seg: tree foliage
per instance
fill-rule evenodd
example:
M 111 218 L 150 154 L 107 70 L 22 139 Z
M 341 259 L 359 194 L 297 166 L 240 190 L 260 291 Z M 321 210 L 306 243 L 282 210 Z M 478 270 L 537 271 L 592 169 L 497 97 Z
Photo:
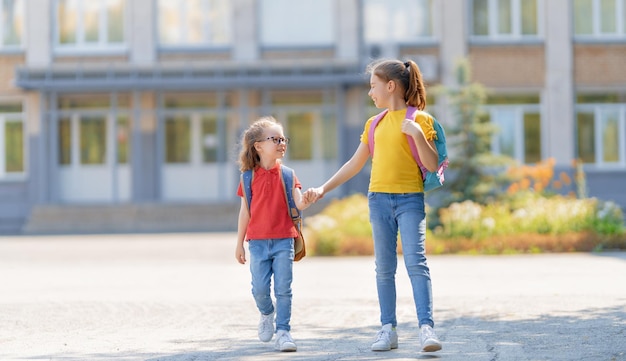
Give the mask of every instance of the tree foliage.
M 468 200 L 482 204 L 486 204 L 494 200 L 507 181 L 506 174 L 502 171 L 504 166 L 512 163 L 512 158 L 505 156 L 499 156 L 492 153 L 491 144 L 493 136 L 499 129 L 491 122 L 484 111 L 484 107 L 489 91 L 480 83 L 471 82 L 471 71 L 468 59 L 462 59 L 457 65 L 455 72 L 457 85 L 453 87 L 446 87 L 442 86 L 435 88 L 436 94 L 445 96 L 451 111 L 452 119 L 445 124 L 447 141 L 450 157 L 450 171 L 451 179 L 445 184 L 445 189 L 450 195 L 442 200 L 444 206 L 457 202 Z

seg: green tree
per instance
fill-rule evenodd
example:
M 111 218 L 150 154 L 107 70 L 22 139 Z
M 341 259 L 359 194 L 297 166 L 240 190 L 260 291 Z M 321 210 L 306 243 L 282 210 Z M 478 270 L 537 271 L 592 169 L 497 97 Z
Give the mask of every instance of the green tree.
M 455 72 L 457 85 L 453 87 L 447 87 L 441 86 L 434 89 L 435 93 L 445 97 L 451 110 L 452 119 L 445 124 L 447 143 L 450 156 L 450 171 L 451 179 L 445 186 L 445 191 L 449 192 L 449 196 L 442 200 L 442 208 L 454 202 L 469 200 L 483 204 L 487 204 L 496 198 L 503 186 L 507 181 L 506 173 L 502 171 L 504 166 L 511 164 L 513 160 L 509 157 L 494 155 L 491 150 L 491 143 L 493 135 L 498 131 L 497 127 L 490 121 L 483 108 L 488 95 L 488 90 L 481 83 L 471 82 L 471 68 L 468 59 L 462 59 L 458 62 Z

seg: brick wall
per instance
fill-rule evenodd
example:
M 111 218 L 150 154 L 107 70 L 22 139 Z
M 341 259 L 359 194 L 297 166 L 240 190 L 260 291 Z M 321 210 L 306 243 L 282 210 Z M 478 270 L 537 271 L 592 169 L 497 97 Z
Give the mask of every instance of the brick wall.
M 545 71 L 545 54 L 543 46 L 527 45 L 521 46 L 474 46 L 469 49 L 469 58 L 472 68 L 472 80 L 479 82 L 488 87 L 543 87 L 545 79 L 544 75 Z
M 604 87 L 609 86 L 626 84 L 626 44 L 578 44 L 574 46 L 574 77 L 575 83 L 579 86 L 600 86 Z

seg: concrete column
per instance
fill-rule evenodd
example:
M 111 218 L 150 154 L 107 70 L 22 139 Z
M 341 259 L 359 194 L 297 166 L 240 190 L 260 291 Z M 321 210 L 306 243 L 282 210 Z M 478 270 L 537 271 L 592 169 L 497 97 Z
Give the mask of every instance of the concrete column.
M 551 0 L 544 2 L 545 6 L 544 13 L 545 38 L 546 82 L 542 99 L 545 111 L 542 120 L 542 144 L 544 157 L 551 157 L 555 158 L 557 166 L 568 166 L 574 157 L 574 126 L 575 118 L 574 109 L 573 48 L 570 0 Z
M 232 0 L 233 12 L 233 26 L 234 32 L 232 41 L 233 51 L 233 59 L 239 61 L 252 61 L 259 59 L 259 48 L 257 40 L 259 30 L 259 26 L 257 21 L 258 15 L 257 1 L 253 0 Z
M 343 60 L 358 61 L 360 50 L 362 40 L 359 33 L 359 24 L 361 21 L 361 10 L 359 6 L 359 0 L 343 0 L 335 3 L 337 14 L 336 19 L 336 37 L 337 41 L 336 48 L 336 58 Z
M 156 62 L 158 44 L 157 43 L 158 22 L 157 19 L 157 2 L 153 0 L 134 0 L 128 2 L 129 20 L 127 24 L 129 37 L 128 41 L 130 53 L 130 62 L 134 65 L 150 65 Z
M 436 19 L 434 32 L 436 37 L 440 39 L 440 75 L 441 83 L 446 86 L 456 86 L 456 81 L 454 73 L 456 64 L 459 59 L 467 56 L 468 52 L 467 37 L 467 29 L 468 9 L 466 0 L 447 0 L 433 2 L 435 18 Z
M 26 12 L 25 22 L 26 28 L 26 66 L 47 66 L 51 64 L 52 58 L 52 42 L 53 36 L 51 33 L 51 28 L 53 31 L 52 20 L 54 11 L 52 1 L 30 0 L 26 0 Z

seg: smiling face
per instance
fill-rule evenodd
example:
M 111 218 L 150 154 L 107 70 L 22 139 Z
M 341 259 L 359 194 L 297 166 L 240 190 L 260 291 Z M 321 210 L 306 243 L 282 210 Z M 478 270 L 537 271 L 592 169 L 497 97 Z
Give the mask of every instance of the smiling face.
M 285 139 L 282 127 L 277 124 L 266 128 L 261 138 L 255 143 L 255 147 L 260 157 L 262 162 L 265 160 L 269 161 L 283 158 L 285 154 L 287 145 Z
M 389 105 L 389 100 L 392 94 L 393 89 L 393 85 L 391 81 L 386 82 L 372 72 L 370 79 L 370 89 L 368 95 L 372 99 L 374 103 L 377 108 L 387 108 Z

